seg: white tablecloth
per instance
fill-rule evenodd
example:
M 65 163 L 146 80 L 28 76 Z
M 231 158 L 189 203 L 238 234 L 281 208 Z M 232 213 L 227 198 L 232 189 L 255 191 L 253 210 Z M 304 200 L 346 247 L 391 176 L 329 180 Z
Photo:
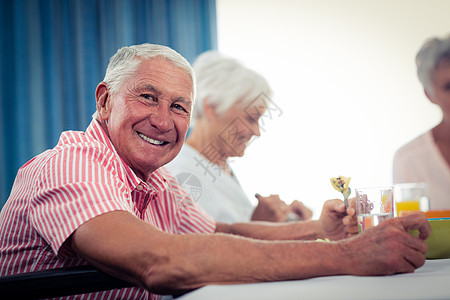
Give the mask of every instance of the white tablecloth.
M 201 288 L 183 296 L 177 299 L 184 300 L 242 300 L 247 299 L 270 300 L 277 299 L 290 300 L 305 299 L 309 300 L 320 299 L 336 299 L 349 300 L 410 299 L 430 300 L 435 299 L 450 299 L 450 259 L 440 259 L 438 260 L 427 260 L 424 266 L 412 273 L 387 276 L 372 276 L 368 277 L 352 276 L 338 276 L 322 277 L 303 280 L 249 284 L 231 285 L 212 285 Z

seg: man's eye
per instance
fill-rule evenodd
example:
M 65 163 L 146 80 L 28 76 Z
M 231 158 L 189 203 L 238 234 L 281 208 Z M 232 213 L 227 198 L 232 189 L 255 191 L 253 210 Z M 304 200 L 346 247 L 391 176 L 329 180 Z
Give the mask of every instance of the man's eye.
M 150 94 L 141 94 L 141 97 L 145 98 L 145 99 L 150 101 L 154 101 L 156 102 L 157 100 L 158 99 L 154 96 Z
M 182 106 L 183 105 L 178 104 L 174 104 L 171 106 L 175 108 L 175 109 L 185 113 L 189 112 L 187 110 L 187 109 Z

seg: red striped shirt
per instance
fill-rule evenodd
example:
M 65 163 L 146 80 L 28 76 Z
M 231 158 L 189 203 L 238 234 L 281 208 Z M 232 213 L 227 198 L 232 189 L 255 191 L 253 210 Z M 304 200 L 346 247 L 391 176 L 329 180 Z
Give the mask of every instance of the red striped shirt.
M 145 221 L 167 232 L 175 234 L 202 233 L 212 233 L 215 229 L 215 222 L 207 213 L 193 203 L 189 195 L 163 167 L 155 171 L 148 182 L 142 181 L 119 157 L 109 139 L 97 121 L 93 120 L 85 132 L 69 131 L 63 132 L 56 147 L 46 151 L 32 159 L 19 169 L 9 198 L 0 213 L 0 276 L 49 269 L 88 264 L 85 260 L 77 256 L 64 242 L 77 228 L 85 222 L 103 213 L 119 210 L 128 211 Z M 82 295 L 75 298 L 88 299 L 158 299 L 159 297 L 139 288 L 129 288 Z

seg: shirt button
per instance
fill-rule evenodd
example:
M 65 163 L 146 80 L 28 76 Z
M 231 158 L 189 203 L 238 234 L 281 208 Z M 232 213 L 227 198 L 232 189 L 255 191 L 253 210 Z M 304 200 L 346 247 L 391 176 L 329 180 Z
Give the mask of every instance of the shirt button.
M 135 188 L 140 191 L 144 189 L 143 188 L 141 185 L 139 185 Z

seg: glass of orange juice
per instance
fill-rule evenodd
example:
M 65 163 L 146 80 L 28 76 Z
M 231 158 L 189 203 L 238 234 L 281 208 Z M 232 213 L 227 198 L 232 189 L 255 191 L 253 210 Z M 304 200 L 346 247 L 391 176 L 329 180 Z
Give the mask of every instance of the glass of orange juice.
M 425 183 L 403 183 L 399 184 L 394 184 L 394 200 L 396 209 L 395 210 L 395 216 L 400 216 L 405 215 L 414 211 L 420 211 L 425 212 L 429 210 L 428 185 Z

